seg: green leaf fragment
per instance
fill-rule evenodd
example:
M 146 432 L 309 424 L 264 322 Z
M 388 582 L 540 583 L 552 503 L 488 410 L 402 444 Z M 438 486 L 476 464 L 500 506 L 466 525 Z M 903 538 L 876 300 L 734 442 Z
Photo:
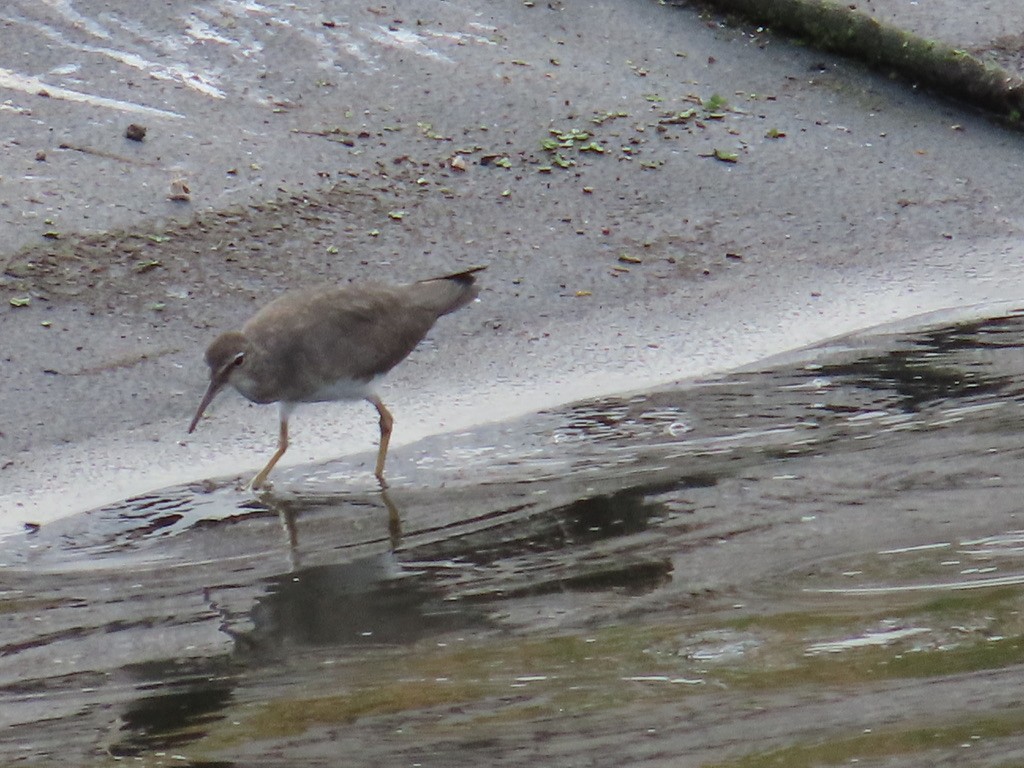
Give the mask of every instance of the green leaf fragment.
M 609 120 L 626 117 L 629 115 L 624 111 L 608 111 L 608 112 L 596 114 L 590 118 L 590 122 L 600 125 Z
M 659 123 L 667 125 L 674 124 L 682 124 L 687 122 L 697 115 L 697 111 L 694 107 L 674 114 L 670 113 L 665 117 L 659 120 Z
M 718 94 L 713 94 L 707 101 L 703 103 L 704 108 L 709 112 L 718 112 L 728 108 L 728 103 L 726 99 Z
M 560 142 L 571 144 L 576 141 L 584 141 L 590 137 L 590 132 L 575 128 L 564 131 L 552 128 L 548 132 Z
M 163 266 L 159 260 L 151 259 L 137 261 L 133 267 L 134 272 L 141 274 L 148 272 L 158 267 Z
M 714 151 L 713 156 L 717 159 L 723 162 L 734 163 L 738 161 L 739 157 L 737 153 L 717 148 Z
M 17 308 L 26 307 L 30 306 L 31 298 L 27 296 L 25 297 L 13 297 L 9 299 L 9 303 L 11 306 Z
M 422 135 L 429 139 L 436 140 L 448 140 L 448 137 L 435 131 L 431 123 L 427 122 L 417 122 L 417 127 L 420 131 Z
M 394 220 L 402 220 L 407 212 L 400 210 L 388 211 L 388 217 Z

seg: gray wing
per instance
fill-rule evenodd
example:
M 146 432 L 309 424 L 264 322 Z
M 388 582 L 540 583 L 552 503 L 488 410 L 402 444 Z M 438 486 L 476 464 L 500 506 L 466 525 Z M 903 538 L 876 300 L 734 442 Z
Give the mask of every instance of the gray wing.
M 287 396 L 278 399 L 303 400 L 322 387 L 343 378 L 364 381 L 387 372 L 407 356 L 432 327 L 441 311 L 430 302 L 420 301 L 414 286 L 357 286 L 290 293 L 271 303 L 244 325 L 242 331 L 257 349 L 259 358 L 278 360 L 277 370 L 287 373 L 287 384 L 276 376 Z

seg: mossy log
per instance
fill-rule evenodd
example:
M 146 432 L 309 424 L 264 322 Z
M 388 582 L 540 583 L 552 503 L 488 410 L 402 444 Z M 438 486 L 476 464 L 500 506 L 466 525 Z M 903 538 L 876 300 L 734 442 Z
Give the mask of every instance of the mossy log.
M 754 23 L 805 41 L 818 48 L 863 61 L 870 66 L 887 74 L 894 73 L 924 88 L 973 105 L 1018 122 L 1024 114 L 1024 79 L 994 64 L 986 63 L 967 52 L 938 41 L 925 39 L 893 26 L 884 24 L 862 12 L 831 0 L 701 0 L 702 5 L 722 12 L 739 15 Z

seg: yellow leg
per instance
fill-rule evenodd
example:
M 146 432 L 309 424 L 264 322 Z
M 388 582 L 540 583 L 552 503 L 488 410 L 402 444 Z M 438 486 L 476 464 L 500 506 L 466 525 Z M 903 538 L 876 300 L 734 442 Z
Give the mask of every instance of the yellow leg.
M 279 444 L 276 451 L 267 464 L 253 479 L 251 483 L 251 487 L 257 490 L 262 487 L 271 471 L 286 451 L 289 445 L 288 438 L 288 428 L 287 415 L 283 414 L 280 420 Z
M 394 421 L 391 414 L 379 398 L 375 396 L 370 396 L 367 400 L 374 405 L 378 412 L 380 417 L 380 442 L 377 461 L 376 465 L 375 474 L 382 487 L 386 487 L 386 482 L 384 478 L 384 469 L 387 451 Z

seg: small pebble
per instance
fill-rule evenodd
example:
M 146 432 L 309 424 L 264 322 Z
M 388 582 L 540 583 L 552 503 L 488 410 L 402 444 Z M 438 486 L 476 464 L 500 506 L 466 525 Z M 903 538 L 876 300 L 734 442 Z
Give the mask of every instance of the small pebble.
M 126 128 L 125 137 L 130 140 L 139 142 L 143 141 L 147 132 L 147 127 L 133 123 Z

